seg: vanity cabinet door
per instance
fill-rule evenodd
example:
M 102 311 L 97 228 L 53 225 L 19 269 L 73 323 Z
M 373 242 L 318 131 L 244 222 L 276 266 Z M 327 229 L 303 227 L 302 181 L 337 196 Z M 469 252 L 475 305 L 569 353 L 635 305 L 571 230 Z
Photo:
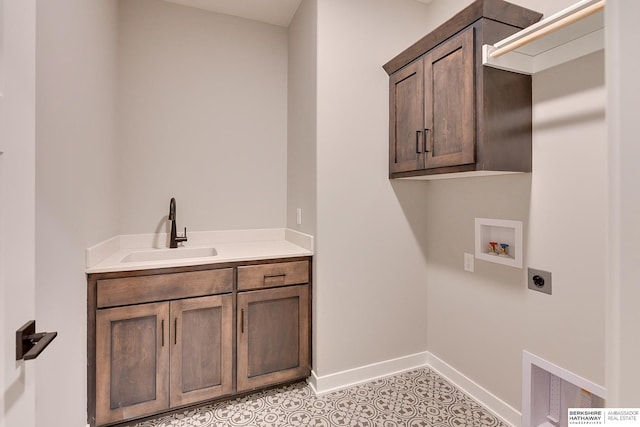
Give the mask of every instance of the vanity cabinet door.
M 171 322 L 171 390 L 170 403 L 172 407 L 213 399 L 233 392 L 233 300 L 231 294 L 172 301 L 170 305 Z
M 424 103 L 424 122 L 426 142 L 425 157 L 425 169 L 471 164 L 475 162 L 475 146 L 476 142 L 475 121 L 474 28 L 471 27 L 436 47 L 425 56 L 424 73 L 425 82 Z
M 154 303 L 98 310 L 96 316 L 96 333 L 99 338 L 96 342 L 96 422 L 99 425 L 116 422 L 165 410 L 169 407 L 169 303 Z
M 237 388 L 239 392 L 306 377 L 310 375 L 310 333 L 309 284 L 238 293 L 237 299 L 237 310 L 238 314 L 237 325 L 238 336 L 237 343 Z

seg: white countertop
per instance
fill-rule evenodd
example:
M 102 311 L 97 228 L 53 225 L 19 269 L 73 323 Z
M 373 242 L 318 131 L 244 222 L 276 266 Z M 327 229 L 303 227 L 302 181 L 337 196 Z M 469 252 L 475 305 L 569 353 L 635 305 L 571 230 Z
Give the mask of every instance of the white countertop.
M 187 242 L 175 249 L 168 249 L 168 238 L 166 233 L 131 235 L 120 235 L 104 241 L 86 250 L 86 273 L 93 273 L 127 271 L 220 263 L 271 259 L 313 255 L 313 236 L 288 229 L 257 229 L 253 230 L 244 230 L 189 232 Z M 145 261 L 123 262 L 125 257 L 138 252 L 148 252 L 153 254 L 174 256 L 193 253 L 192 248 L 214 248 L 216 254 L 212 256 L 203 256 Z

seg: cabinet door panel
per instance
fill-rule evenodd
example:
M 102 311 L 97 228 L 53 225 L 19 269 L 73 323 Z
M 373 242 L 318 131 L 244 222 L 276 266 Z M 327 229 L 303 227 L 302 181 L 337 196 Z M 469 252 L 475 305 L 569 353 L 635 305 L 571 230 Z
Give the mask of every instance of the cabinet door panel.
M 390 81 L 390 122 L 390 173 L 422 169 L 424 160 L 423 154 L 424 146 L 423 121 L 423 62 L 420 58 L 391 76 Z
M 251 320 L 248 324 L 247 333 L 250 338 L 248 360 L 248 376 L 253 377 L 297 367 L 299 362 L 299 302 L 296 296 L 264 301 L 257 301 L 251 304 L 249 313 Z M 266 331 L 278 331 L 278 334 L 262 334 Z
M 469 29 L 438 46 L 425 57 L 425 115 L 424 120 L 427 131 L 427 151 L 425 159 L 425 168 L 432 168 L 461 165 L 475 162 L 475 115 L 474 74 L 474 29 Z
M 233 302 L 231 295 L 215 296 L 175 301 L 171 302 L 172 333 L 171 350 L 171 394 L 170 403 L 172 407 L 212 399 L 232 392 L 233 320 L 232 310 Z
M 96 397 L 96 424 L 102 424 L 119 421 L 166 409 L 169 402 L 169 371 L 169 359 L 168 332 L 169 306 L 166 302 L 102 310 L 98 311 L 96 320 L 97 336 L 103 337 L 96 342 L 96 374 L 97 378 Z
M 309 285 L 300 285 L 288 287 L 240 293 L 237 298 L 238 310 L 238 374 L 237 383 L 238 391 L 250 390 L 261 386 L 306 377 L 310 372 L 309 347 Z

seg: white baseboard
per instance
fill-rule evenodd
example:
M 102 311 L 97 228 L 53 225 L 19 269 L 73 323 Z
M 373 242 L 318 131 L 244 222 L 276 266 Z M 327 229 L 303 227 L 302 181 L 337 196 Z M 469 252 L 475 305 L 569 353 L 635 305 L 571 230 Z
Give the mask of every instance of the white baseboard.
M 427 352 L 422 352 L 411 355 L 385 361 L 368 365 L 323 376 L 319 376 L 313 370 L 308 381 L 309 384 L 317 395 L 324 394 L 374 380 L 380 378 L 390 376 L 402 372 L 425 366 L 427 359 Z
M 415 354 L 368 365 L 323 376 L 318 376 L 314 370 L 307 382 L 317 395 L 324 394 L 353 386 L 421 367 L 427 367 L 433 370 L 481 404 L 488 410 L 508 424 L 515 427 L 521 427 L 521 413 L 517 410 L 436 356 L 429 352 L 423 352 Z
M 451 366 L 431 353 L 427 352 L 427 366 L 428 366 L 485 407 L 485 408 L 511 426 L 517 427 L 521 427 L 521 412 L 511 406 Z

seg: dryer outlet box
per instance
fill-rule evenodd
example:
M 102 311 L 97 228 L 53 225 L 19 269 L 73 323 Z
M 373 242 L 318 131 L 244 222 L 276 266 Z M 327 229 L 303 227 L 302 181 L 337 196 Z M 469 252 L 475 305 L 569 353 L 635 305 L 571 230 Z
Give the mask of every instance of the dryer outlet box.
M 549 294 L 552 295 L 552 276 L 551 272 L 530 268 L 528 268 L 528 287 L 529 289 Z

